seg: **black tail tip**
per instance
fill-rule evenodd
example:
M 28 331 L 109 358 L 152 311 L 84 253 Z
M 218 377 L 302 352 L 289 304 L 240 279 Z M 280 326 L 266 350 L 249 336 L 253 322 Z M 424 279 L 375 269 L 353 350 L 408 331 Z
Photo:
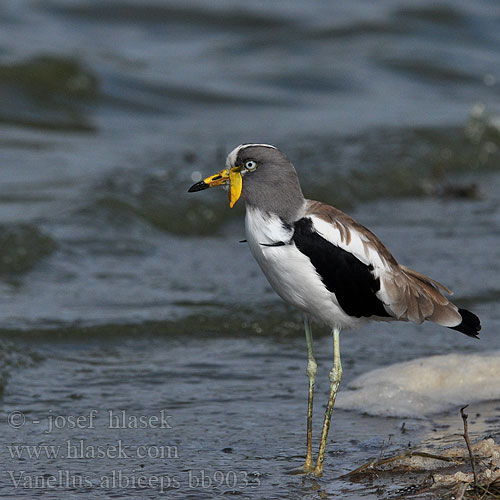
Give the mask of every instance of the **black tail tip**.
M 479 338 L 478 332 L 481 330 L 481 325 L 479 317 L 467 310 L 463 309 L 458 309 L 459 314 L 462 316 L 462 322 L 456 326 L 451 328 L 471 337 L 475 338 Z

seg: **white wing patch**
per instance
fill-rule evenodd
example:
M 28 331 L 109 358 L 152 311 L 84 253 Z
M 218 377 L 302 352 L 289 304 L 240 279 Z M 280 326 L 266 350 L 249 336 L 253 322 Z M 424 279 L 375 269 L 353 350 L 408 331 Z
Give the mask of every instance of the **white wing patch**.
M 383 256 L 379 254 L 373 246 L 368 244 L 370 241 L 367 236 L 356 230 L 343 224 L 339 221 L 328 222 L 314 215 L 310 217 L 313 223 L 313 226 L 317 233 L 321 235 L 324 239 L 350 253 L 365 264 L 373 266 L 376 277 L 383 272 L 390 271 L 390 266 Z

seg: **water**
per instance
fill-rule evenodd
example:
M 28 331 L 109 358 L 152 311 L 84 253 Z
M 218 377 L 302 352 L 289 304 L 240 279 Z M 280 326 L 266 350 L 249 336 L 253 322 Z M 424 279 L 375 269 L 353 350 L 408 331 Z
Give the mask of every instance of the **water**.
M 454 412 L 405 423 L 410 435 L 400 433 L 402 419 L 375 417 L 340 409 L 336 413 L 324 478 L 318 483 L 285 473 L 301 463 L 304 452 L 306 390 L 304 341 L 300 315 L 283 304 L 270 289 L 243 243 L 243 206 L 229 210 L 225 193 L 216 190 L 189 195 L 185 192 L 197 176 L 219 171 L 229 150 L 243 142 L 276 143 L 295 162 L 307 197 L 324 200 L 348 211 L 377 234 L 401 262 L 426 273 L 455 290 L 455 301 L 479 314 L 483 324 L 482 340 L 476 341 L 437 326 L 375 325 L 342 336 L 345 388 L 357 375 L 396 362 L 445 353 L 477 353 L 499 349 L 500 170 L 499 73 L 500 14 L 496 2 L 361 2 L 310 7 L 305 1 L 247 2 L 109 1 L 99 5 L 81 0 L 4 0 L 0 6 L 0 305 L 2 415 L 1 498 L 33 497 L 47 492 L 47 483 L 37 489 L 25 478 L 67 472 L 52 492 L 60 497 L 138 498 L 131 477 L 153 481 L 139 492 L 143 498 L 213 498 L 219 495 L 258 498 L 376 497 L 378 486 L 335 479 L 378 453 L 390 433 L 394 449 L 425 438 L 441 421 L 454 422 Z M 129 457 L 79 458 L 15 458 L 7 445 L 72 445 L 83 439 L 88 446 L 125 444 L 159 453 L 165 445 L 165 457 Z M 314 423 L 317 442 L 328 385 L 331 343 L 325 329 L 314 328 L 320 366 Z M 172 428 L 109 429 L 108 410 L 152 417 L 168 412 Z M 87 416 L 96 409 L 94 429 L 84 417 L 81 428 L 44 429 L 50 417 Z M 9 427 L 6 415 L 19 409 L 27 419 L 24 427 Z M 114 473 L 128 474 L 129 484 L 100 484 Z M 7 471 L 26 473 L 18 488 Z M 476 430 L 496 432 L 499 425 L 487 422 Z M 195 487 L 203 471 L 212 479 Z M 486 419 L 499 414 L 493 404 Z

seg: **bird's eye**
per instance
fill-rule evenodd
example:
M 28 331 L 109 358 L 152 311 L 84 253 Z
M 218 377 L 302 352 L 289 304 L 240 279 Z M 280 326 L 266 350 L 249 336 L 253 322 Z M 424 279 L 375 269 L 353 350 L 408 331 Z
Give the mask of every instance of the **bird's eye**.
M 257 168 L 257 164 L 255 161 L 251 160 L 245 162 L 245 168 L 250 171 L 252 171 L 256 169 Z

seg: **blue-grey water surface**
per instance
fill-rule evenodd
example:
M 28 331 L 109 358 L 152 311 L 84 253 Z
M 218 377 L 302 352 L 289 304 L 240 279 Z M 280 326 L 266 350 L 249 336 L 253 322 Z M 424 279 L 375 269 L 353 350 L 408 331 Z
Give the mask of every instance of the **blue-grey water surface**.
M 344 386 L 358 374 L 390 363 L 439 353 L 499 350 L 500 169 L 500 7 L 495 0 L 345 2 L 312 4 L 303 0 L 264 2 L 149 0 L 2 0 L 0 7 L 0 276 L 1 498 L 253 498 L 385 498 L 386 488 L 335 479 L 378 453 L 390 434 L 395 450 L 431 431 L 436 420 L 407 422 L 408 435 L 400 432 L 402 420 L 337 411 L 334 417 L 323 479 L 316 481 L 286 473 L 304 460 L 307 387 L 302 319 L 273 293 L 244 244 L 243 205 L 230 210 L 223 190 L 187 195 L 187 188 L 202 176 L 221 170 L 228 151 L 242 142 L 271 142 L 288 154 L 299 172 L 305 194 L 345 209 L 382 238 L 400 262 L 426 273 L 455 290 L 455 302 L 476 312 L 483 322 L 480 342 L 435 325 L 375 324 L 342 335 Z M 314 327 L 319 364 L 315 417 L 315 447 L 328 391 L 332 344 L 325 328 Z M 143 416 L 144 429 L 127 424 L 110 429 L 109 412 L 131 418 Z M 33 445 L 41 456 L 17 455 L 12 446 Z M 62 446 L 55 456 L 44 455 L 40 445 Z M 120 441 L 130 453 L 113 454 Z M 67 453 L 81 444 L 85 453 Z

